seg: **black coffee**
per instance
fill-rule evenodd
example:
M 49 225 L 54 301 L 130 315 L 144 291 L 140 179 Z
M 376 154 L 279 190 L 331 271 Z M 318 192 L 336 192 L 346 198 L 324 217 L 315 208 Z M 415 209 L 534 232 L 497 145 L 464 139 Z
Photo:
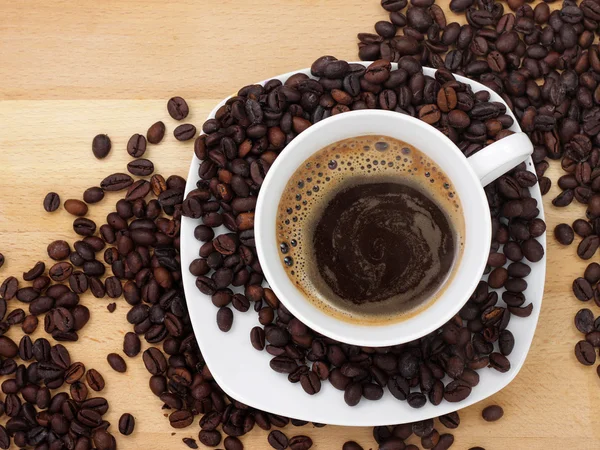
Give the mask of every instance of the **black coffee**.
M 351 321 L 367 324 L 399 320 L 433 301 L 449 277 L 462 247 L 462 215 L 459 202 L 446 176 L 425 155 L 406 143 L 386 137 L 365 136 L 339 142 L 316 153 L 298 169 L 288 184 L 279 206 L 278 237 L 281 244 L 282 260 L 290 277 L 312 302 L 332 315 Z

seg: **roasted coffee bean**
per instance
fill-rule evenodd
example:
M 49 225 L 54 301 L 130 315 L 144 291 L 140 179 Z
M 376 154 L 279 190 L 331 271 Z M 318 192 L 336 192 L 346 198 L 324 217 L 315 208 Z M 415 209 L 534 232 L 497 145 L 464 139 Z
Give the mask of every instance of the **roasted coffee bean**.
M 594 316 L 591 310 L 590 311 L 588 308 L 579 310 L 575 317 L 575 325 L 578 330 L 582 333 L 586 334 L 591 332 L 594 328 Z
M 161 374 L 165 372 L 167 368 L 167 364 L 164 356 L 161 351 L 154 347 L 150 347 L 150 348 L 143 352 L 143 359 L 146 369 L 153 375 L 157 375 Z
M 190 124 L 182 124 L 175 128 L 174 133 L 175 138 L 180 141 L 186 141 L 194 138 L 196 134 L 196 127 Z
M 185 444 L 191 449 L 198 449 L 198 446 L 195 440 L 191 438 L 183 438 L 182 440 L 184 444 Z
M 236 437 L 232 436 L 227 436 L 229 437 L 226 437 L 223 443 L 225 450 L 242 450 L 245 448 L 244 447 L 241 441 Z
M 250 339 L 253 347 L 257 350 L 261 351 L 264 349 L 265 345 L 265 339 L 264 330 L 260 327 L 255 327 L 251 330 Z
M 110 175 L 101 181 L 100 186 L 104 191 L 118 191 L 123 190 L 127 188 L 133 184 L 133 180 L 130 175 L 122 173 L 117 173 Z
M 99 187 L 91 187 L 87 189 L 86 189 L 83 194 L 83 199 L 86 203 L 91 204 L 97 203 L 101 201 L 104 197 L 104 191 Z
M 454 429 L 458 427 L 460 423 L 460 418 L 457 412 L 454 412 L 438 417 L 438 419 L 445 427 L 450 429 Z
M 311 438 L 307 436 L 302 435 L 298 435 L 292 437 L 289 441 L 289 448 L 292 450 L 308 450 L 313 447 L 313 442 Z M 226 445 L 226 450 L 228 450 L 227 447 Z
M 100 135 L 95 136 L 92 143 L 92 149 L 94 156 L 98 159 L 102 159 L 106 157 L 109 153 L 111 149 L 111 140 L 107 135 L 103 134 L 98 134 Z
M 502 407 L 495 405 L 491 405 L 483 409 L 482 414 L 483 419 L 488 422 L 493 422 L 501 419 L 504 414 Z
M 125 413 L 120 417 L 118 427 L 121 434 L 127 436 L 133 433 L 135 426 L 135 420 L 133 416 L 129 413 Z
M 348 441 L 343 444 L 342 450 L 364 450 L 362 446 L 361 446 L 357 443 L 353 441 Z
M 138 355 L 141 349 L 141 342 L 138 336 L 135 333 L 129 332 L 124 335 L 123 351 L 126 355 L 130 357 L 134 357 Z
M 268 438 L 268 442 L 271 447 L 277 450 L 283 450 L 287 448 L 289 443 L 287 436 L 282 432 L 278 430 L 274 430 L 269 433 Z
M 98 392 L 104 389 L 105 382 L 101 374 L 97 370 L 93 369 L 89 369 L 86 373 L 86 379 L 87 383 L 91 389 Z
M 150 160 L 141 158 L 130 162 L 127 166 L 127 170 L 132 174 L 138 176 L 147 176 L 151 175 L 154 171 L 154 164 Z
M 221 441 L 222 436 L 220 432 L 216 430 L 209 431 L 207 430 L 201 430 L 199 434 L 199 439 L 202 444 L 211 447 L 216 447 Z
M 45 271 L 45 264 L 42 262 L 37 262 L 34 267 L 27 272 L 23 272 L 23 279 L 26 281 L 32 281 L 41 276 Z
M 526 240 L 521 243 L 521 248 L 524 255 L 526 259 L 532 262 L 538 262 L 543 258 L 544 254 L 544 249 L 540 243 L 535 239 L 531 238 Z
M 593 285 L 600 281 L 600 264 L 593 262 L 588 265 L 584 273 L 584 277 L 589 283 Z
M 49 192 L 45 197 L 43 202 L 43 206 L 46 212 L 53 212 L 57 210 L 59 208 L 60 204 L 60 197 L 57 193 L 53 192 Z
M 129 140 L 127 146 L 127 151 L 130 156 L 137 158 L 139 158 L 144 155 L 147 145 L 146 137 L 142 135 L 138 134 L 133 134 Z
M 583 239 L 578 246 L 577 251 L 577 255 L 582 259 L 587 260 L 593 257 L 597 250 L 600 245 L 600 238 L 594 234 Z
M 165 132 L 165 126 L 162 121 L 158 121 L 151 126 L 148 130 L 146 135 L 147 141 L 153 144 L 157 144 L 161 142 L 164 136 Z M 136 155 L 131 155 L 134 156 Z
M 78 362 L 72 364 L 65 372 L 65 383 L 72 384 L 80 380 L 84 376 L 85 372 L 85 367 L 82 362 Z
M 127 368 L 127 366 L 125 360 L 119 355 L 115 353 L 109 353 L 111 354 L 107 355 L 107 360 L 112 369 L 118 372 L 122 373 L 126 372 Z
M 83 216 L 87 214 L 88 210 L 88 206 L 83 201 L 75 199 L 69 199 L 65 201 L 64 206 L 65 210 L 71 214 L 77 216 Z
M 231 329 L 233 321 L 233 313 L 230 308 L 223 307 L 218 310 L 217 316 L 217 324 L 220 330 L 224 332 L 228 332 Z
M 554 235 L 556 239 L 560 244 L 565 245 L 569 245 L 573 242 L 574 238 L 574 232 L 572 228 L 567 224 L 562 223 L 556 226 L 554 231 Z
M 596 362 L 596 355 L 594 347 L 588 342 L 583 339 L 576 344 L 575 349 L 575 355 L 578 361 L 582 364 L 587 366 L 592 365 Z
M 189 108 L 187 102 L 183 98 L 179 97 L 173 97 L 168 101 L 167 105 L 167 109 L 171 117 L 176 120 L 183 120 L 188 116 L 189 112 Z

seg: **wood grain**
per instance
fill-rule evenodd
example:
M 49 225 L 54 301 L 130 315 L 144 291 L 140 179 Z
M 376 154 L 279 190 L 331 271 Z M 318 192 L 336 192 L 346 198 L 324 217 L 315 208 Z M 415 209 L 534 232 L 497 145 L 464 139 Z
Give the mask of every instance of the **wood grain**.
M 2 2 L 3 19 L 0 25 L 0 100 L 0 242 L 0 249 L 8 261 L 0 271 L 0 279 L 27 270 L 38 260 L 48 261 L 45 247 L 54 239 L 76 240 L 71 219 L 63 209 L 49 215 L 42 210 L 42 198 L 53 189 L 63 198 L 81 198 L 82 192 L 110 173 L 124 169 L 129 159 L 124 147 L 131 133 L 144 132 L 155 120 L 163 119 L 170 134 L 176 124 L 166 114 L 166 99 L 175 93 L 188 98 L 192 112 L 189 120 L 199 126 L 215 103 L 241 86 L 273 75 L 308 66 L 316 56 L 327 53 L 355 60 L 355 33 L 371 30 L 374 21 L 386 18 L 377 0 L 216 0 L 165 2 L 156 0 L 55 2 L 32 1 Z M 574 244 L 564 249 L 549 238 L 546 294 L 538 328 L 528 360 L 514 382 L 496 396 L 461 413 L 462 423 L 455 433 L 457 450 L 477 445 L 490 449 L 596 449 L 600 447 L 600 381 L 593 367 L 579 366 L 573 354 L 573 346 L 580 337 L 573 324 L 573 316 L 583 305 L 572 296 L 571 281 L 582 274 L 586 264 L 576 257 Z M 113 315 L 106 310 L 109 299 L 98 300 L 87 294 L 82 300 L 92 311 L 92 318 L 77 343 L 67 345 L 74 358 L 100 371 L 108 381 L 104 394 L 112 405 L 108 414 L 121 449 L 148 449 L 187 448 L 180 442 L 182 437 L 197 437 L 197 423 L 185 430 L 171 430 L 158 401 L 147 388 L 148 377 L 140 357 L 128 360 L 127 374 L 112 372 L 106 361 L 106 353 L 121 350 L 123 334 L 131 328 L 124 318 L 128 307 L 121 298 Z M 310 434 L 318 450 L 339 450 L 345 441 L 353 438 L 368 448 L 376 447 L 369 428 L 311 427 L 286 429 L 287 435 Z M 187 175 L 192 146 L 169 139 L 148 151 L 159 173 Z M 558 192 L 555 186 L 545 200 L 549 231 L 560 222 L 570 223 L 585 213 L 580 204 L 557 210 L 549 201 Z M 109 133 L 113 142 L 113 153 L 103 161 L 94 160 L 90 150 L 92 136 L 101 132 Z M 115 425 L 123 412 L 130 412 L 138 419 L 135 433 L 127 438 L 117 434 Z M 502 405 L 507 413 L 501 421 L 489 425 L 480 418 L 481 409 L 492 402 Z M 243 438 L 247 449 L 267 449 L 266 433 L 258 429 Z M 106 200 L 91 208 L 90 218 L 102 221 L 117 196 L 108 195 Z M 560 167 L 553 162 L 548 174 L 554 180 L 561 174 Z

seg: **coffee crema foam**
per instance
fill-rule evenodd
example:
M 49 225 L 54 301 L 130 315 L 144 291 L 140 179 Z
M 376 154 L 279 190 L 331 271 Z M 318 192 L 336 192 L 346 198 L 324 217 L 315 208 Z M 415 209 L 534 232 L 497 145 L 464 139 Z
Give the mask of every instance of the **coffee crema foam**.
M 279 203 L 276 228 L 282 262 L 290 279 L 313 304 L 335 318 L 365 325 L 389 324 L 409 318 L 435 302 L 452 276 L 463 251 L 464 221 L 460 202 L 447 176 L 425 155 L 407 143 L 389 137 L 373 135 L 353 138 L 337 142 L 315 153 L 300 166 L 289 181 Z M 427 254 L 423 241 L 424 237 L 440 246 L 440 256 Z M 347 212 L 335 205 L 351 197 L 357 201 Z M 323 235 L 331 236 L 335 252 L 318 252 L 328 248 L 329 242 L 318 242 Z M 452 242 L 448 242 L 442 228 L 449 226 Z M 421 254 L 421 258 L 401 258 L 406 254 Z M 393 240 L 396 245 L 390 246 L 385 237 Z M 443 273 L 441 279 L 435 277 L 436 273 Z M 372 230 L 374 219 L 378 230 Z M 411 214 L 399 214 L 407 210 Z

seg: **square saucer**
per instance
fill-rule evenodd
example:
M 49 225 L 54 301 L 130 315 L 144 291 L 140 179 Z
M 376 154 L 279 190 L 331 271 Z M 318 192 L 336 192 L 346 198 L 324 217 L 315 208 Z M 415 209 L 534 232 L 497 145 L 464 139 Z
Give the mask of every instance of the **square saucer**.
M 493 369 L 482 369 L 478 371 L 480 381 L 467 399 L 456 403 L 443 402 L 437 406 L 427 403 L 423 408 L 413 409 L 404 401 L 397 400 L 387 391 L 379 401 L 370 401 L 363 398 L 357 406 L 351 408 L 344 402 L 343 392 L 336 389 L 328 382 L 324 382 L 320 392 L 313 396 L 307 395 L 299 385 L 290 383 L 286 375 L 274 372 L 269 365 L 272 356 L 265 351 L 255 351 L 250 342 L 250 330 L 259 324 L 257 314 L 252 311 L 241 313 L 234 310 L 234 324 L 228 333 L 221 332 L 216 325 L 216 307 L 212 304 L 210 296 L 200 293 L 195 284 L 195 277 L 186 269 L 197 256 L 201 243 L 194 238 L 194 229 L 202 220 L 183 217 L 181 228 L 181 259 L 184 286 L 191 320 L 199 346 L 213 376 L 223 390 L 237 400 L 260 410 L 301 420 L 345 426 L 373 426 L 406 423 L 432 418 L 458 410 L 483 400 L 501 390 L 513 380 L 523 365 L 532 342 L 541 309 L 546 269 L 546 255 L 538 263 L 529 263 L 532 270 L 527 278 L 528 288 L 524 293 L 534 309 L 529 317 L 521 318 L 513 315 L 507 328 L 515 336 L 515 346 L 510 356 L 511 368 L 507 373 L 500 373 Z M 195 188 L 199 180 L 198 167 L 201 161 L 194 155 L 192 159 L 186 187 L 186 194 Z M 468 78 L 456 75 L 458 81 L 470 84 L 474 92 L 485 90 L 490 92 L 491 101 L 504 103 L 500 96 L 483 85 Z M 544 219 L 543 203 L 538 184 L 531 188 L 531 196 L 537 200 L 540 212 L 539 217 Z M 283 82 L 296 73 L 304 73 L 312 78 L 309 68 L 273 77 Z M 513 114 L 507 106 L 507 113 L 515 120 L 511 130 L 516 132 L 521 131 Z M 224 99 L 213 110 L 206 119 L 214 118 L 216 112 L 228 99 Z M 424 75 L 434 76 L 435 69 L 423 67 Z M 546 251 L 546 239 L 545 234 L 537 239 Z M 534 172 L 533 162 L 530 157 L 526 162 L 528 170 Z M 225 227 L 221 227 L 215 234 L 230 232 Z M 504 306 L 501 297 L 498 304 Z M 359 62 L 366 66 L 370 63 Z M 234 292 L 243 291 L 236 288 Z

